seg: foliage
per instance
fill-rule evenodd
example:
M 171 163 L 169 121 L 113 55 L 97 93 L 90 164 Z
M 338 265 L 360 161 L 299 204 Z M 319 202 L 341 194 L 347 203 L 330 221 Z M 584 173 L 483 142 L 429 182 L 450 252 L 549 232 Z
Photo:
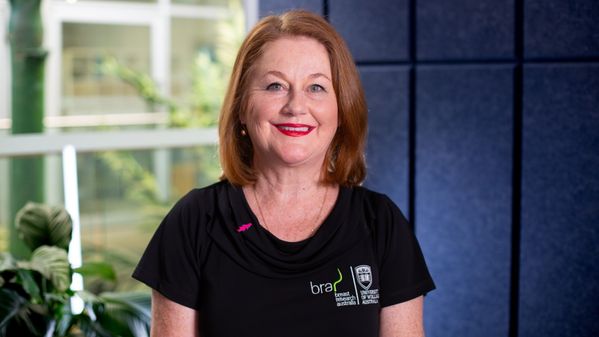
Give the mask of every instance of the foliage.
M 110 168 L 112 172 L 118 172 L 121 179 L 130 183 L 124 193 L 128 199 L 138 201 L 142 204 L 149 203 L 160 204 L 157 198 L 158 192 L 158 186 L 156 180 L 153 175 L 136 160 L 131 154 L 123 152 L 107 151 L 98 154 L 98 159 L 105 165 Z
M 72 227 L 68 213 L 63 208 L 57 207 L 51 207 L 30 202 L 25 205 L 16 215 L 16 223 L 19 236 L 27 245 L 32 250 L 43 245 L 56 246 L 63 249 L 68 249 Z
M 75 271 L 69 265 L 67 244 L 71 239 L 72 224 L 71 219 L 64 209 L 57 207 L 49 207 L 42 204 L 28 203 L 18 214 L 16 227 L 20 235 L 34 252 L 29 260 L 17 260 L 8 253 L 0 253 L 0 336 L 58 336 L 92 336 L 97 337 L 112 336 L 135 337 L 149 335 L 150 308 L 150 298 L 148 294 L 134 293 L 104 293 L 97 295 L 84 291 L 76 292 L 68 288 L 74 272 L 87 276 L 96 275 L 113 281 L 116 273 L 109 264 L 99 262 L 82 266 Z M 84 309 L 79 313 L 73 313 L 71 303 L 76 298 L 83 299 Z
M 168 127 L 208 127 L 216 125 L 218 118 L 218 114 L 224 95 L 235 56 L 244 36 L 244 19 L 243 8 L 238 0 L 229 2 L 229 17 L 216 23 L 217 33 L 214 51 L 201 47 L 197 52 L 192 71 L 192 84 L 187 103 L 183 107 L 174 100 L 162 94 L 154 80 L 147 74 L 130 68 L 120 63 L 116 58 L 107 56 L 103 62 L 102 68 L 103 72 L 117 77 L 134 88 L 137 93 L 145 102 L 151 111 L 156 111 L 162 109 L 169 112 Z

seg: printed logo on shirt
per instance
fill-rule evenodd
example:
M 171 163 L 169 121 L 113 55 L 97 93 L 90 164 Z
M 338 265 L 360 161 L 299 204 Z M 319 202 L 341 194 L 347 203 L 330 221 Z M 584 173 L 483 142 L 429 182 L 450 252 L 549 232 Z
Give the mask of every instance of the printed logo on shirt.
M 368 290 L 372 284 L 372 275 L 370 266 L 366 265 L 361 265 L 354 268 L 357 277 L 357 281 L 360 286 L 365 290 Z
M 245 223 L 247 224 L 243 224 L 238 227 L 237 230 L 238 233 L 243 232 L 247 230 L 251 227 L 252 227 L 252 223 Z
M 350 266 L 344 270 L 350 271 L 345 273 L 348 276 L 345 276 L 341 269 L 337 267 L 337 278 L 328 282 L 318 282 L 310 281 L 309 284 L 312 295 L 319 295 L 332 296 L 337 307 L 375 304 L 379 304 L 379 289 L 371 289 L 373 282 L 372 268 L 368 265 L 360 265 L 356 267 Z

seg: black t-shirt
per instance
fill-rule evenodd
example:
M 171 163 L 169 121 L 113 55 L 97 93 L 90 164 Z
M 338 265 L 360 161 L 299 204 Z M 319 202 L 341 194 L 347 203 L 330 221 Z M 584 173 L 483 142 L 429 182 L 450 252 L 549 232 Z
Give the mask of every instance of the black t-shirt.
M 381 308 L 415 298 L 435 288 L 427 269 L 421 250 L 405 218 L 395 204 L 386 196 L 361 187 L 340 188 L 337 200 L 330 214 L 311 238 L 298 242 L 282 241 L 261 227 L 249 206 L 241 188 L 223 181 L 201 189 L 195 189 L 182 198 L 167 215 L 155 233 L 133 275 L 171 300 L 200 311 L 200 337 L 260 336 L 265 337 L 321 336 L 374 337 L 379 335 L 379 314 Z

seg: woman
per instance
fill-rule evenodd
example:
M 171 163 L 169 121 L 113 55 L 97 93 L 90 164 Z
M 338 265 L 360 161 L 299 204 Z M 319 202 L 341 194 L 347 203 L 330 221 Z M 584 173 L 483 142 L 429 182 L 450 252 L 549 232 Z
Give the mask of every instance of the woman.
M 222 181 L 206 188 L 194 190 L 180 200 L 163 220 L 134 273 L 135 277 L 153 288 L 152 336 L 361 336 L 423 336 L 422 317 L 423 295 L 434 288 L 419 247 L 399 209 L 385 196 L 358 186 L 365 178 L 364 149 L 367 110 L 357 71 L 345 44 L 329 24 L 319 16 L 302 11 L 293 11 L 279 16 L 266 17 L 250 32 L 239 51 L 221 114 L 219 130 L 221 162 L 224 171 Z

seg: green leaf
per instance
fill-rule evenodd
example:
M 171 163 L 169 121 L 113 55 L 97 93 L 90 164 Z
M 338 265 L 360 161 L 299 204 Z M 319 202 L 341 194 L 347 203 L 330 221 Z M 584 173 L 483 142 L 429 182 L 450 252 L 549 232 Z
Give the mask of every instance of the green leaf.
M 16 229 L 20 238 L 25 242 L 30 249 L 34 250 L 43 245 L 56 246 L 67 250 L 71 238 L 72 226 L 72 222 L 70 217 L 64 208 L 60 207 L 50 207 L 46 205 L 37 203 L 29 202 L 16 214 Z
M 84 314 L 82 314 L 77 316 L 77 324 L 79 328 L 83 334 L 83 336 L 90 337 L 112 337 L 117 336 L 105 330 L 103 326 L 89 316 Z
M 33 311 L 35 306 L 28 302 L 27 299 L 14 290 L 4 288 L 0 288 L 0 336 L 7 336 L 9 331 L 11 336 L 45 336 L 49 328 L 53 328 L 49 324 L 53 319 L 47 318 L 44 310 Z
M 114 335 L 126 337 L 145 337 L 149 336 L 150 321 L 151 313 L 151 298 L 149 294 L 145 293 L 103 293 L 98 298 L 105 304 L 102 313 L 98 315 L 98 322 L 108 331 Z
M 19 236 L 26 244 L 29 248 L 33 250 L 45 243 L 47 235 L 47 229 L 48 227 L 47 222 L 49 209 L 46 205 L 30 202 L 28 202 L 16 215 L 16 229 Z
M 60 309 L 62 309 L 56 322 L 56 326 L 55 327 L 57 336 L 66 336 L 73 326 L 77 323 L 76 316 L 72 314 L 69 306 L 65 306 Z
M 151 296 L 149 293 L 141 292 L 108 292 L 100 295 L 99 298 L 103 300 L 106 303 L 116 303 L 121 304 L 122 308 L 126 308 L 140 317 L 144 317 L 151 318 Z
M 11 320 L 15 319 L 20 313 L 20 312 L 26 308 L 27 304 L 27 299 L 20 295 L 15 291 L 4 288 L 0 288 L 0 333 L 4 332 L 4 331 Z
M 64 249 L 68 251 L 72 233 L 72 220 L 65 208 L 59 207 L 51 207 L 49 215 L 49 219 L 48 223 L 49 229 L 49 241 L 50 245 L 57 246 Z
M 31 302 L 36 303 L 40 303 L 43 301 L 41 296 L 41 292 L 38 284 L 35 280 L 33 273 L 33 271 L 24 269 L 18 269 L 16 273 L 21 285 L 27 294 L 30 294 Z
M 32 269 L 39 271 L 44 277 L 52 281 L 52 283 L 57 290 L 62 292 L 68 290 L 71 280 L 71 271 L 67 256 L 67 252 L 63 249 L 57 247 L 41 246 L 32 253 L 31 264 Z
M 105 280 L 112 281 L 116 281 L 116 273 L 112 265 L 108 263 L 104 262 L 86 262 L 84 265 L 74 270 L 76 272 L 80 274 L 85 277 L 98 277 Z
M 4 284 L 11 281 L 17 268 L 17 263 L 12 256 L 12 255 L 6 252 L 0 252 L 0 287 L 4 286 Z
M 16 269 L 17 265 L 15 260 L 10 253 L 6 252 L 0 252 L 0 272 L 7 270 L 12 270 Z

